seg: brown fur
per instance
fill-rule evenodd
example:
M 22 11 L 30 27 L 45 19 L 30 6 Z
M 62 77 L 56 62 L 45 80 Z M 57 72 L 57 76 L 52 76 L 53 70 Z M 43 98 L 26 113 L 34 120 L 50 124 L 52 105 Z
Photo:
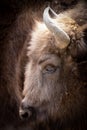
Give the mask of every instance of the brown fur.
M 53 7 L 59 12 L 59 10 L 64 10 L 73 6 L 77 1 L 75 3 L 75 0 L 71 0 L 72 3 L 73 1 L 73 5 L 69 2 L 68 1 L 64 2 L 64 0 L 60 1 L 47 0 L 50 2 L 48 2 L 45 0 L 34 0 L 30 1 L 26 0 L 21 0 L 23 1 L 18 0 L 14 1 L 10 0 L 1 0 L 0 3 L 0 130 L 15 129 L 17 130 L 22 129 L 20 130 L 25 129 L 24 126 L 25 125 L 27 130 L 29 126 L 27 127 L 25 123 L 21 122 L 20 124 L 20 121 L 18 112 L 19 104 L 20 106 L 21 94 L 21 89 L 23 86 L 23 75 L 24 65 L 26 61 L 25 56 L 25 52 L 26 44 L 30 39 L 29 33 L 30 33 L 32 28 L 33 22 L 31 14 L 33 14 L 33 17 L 39 15 L 40 15 L 44 8 L 46 6 L 49 4 Z M 26 38 L 28 41 L 25 42 Z M 38 11 L 40 10 L 40 7 L 42 11 Z M 28 34 L 28 39 L 27 37 Z M 22 63 L 22 67 L 21 65 Z
M 67 32 L 71 40 L 69 45 L 66 49 L 62 50 L 61 50 L 57 47 L 57 43 L 55 39 L 53 34 L 47 29 L 43 22 L 39 21 L 40 22 L 34 22 L 36 23 L 31 34 L 31 40 L 28 44 L 29 46 L 27 52 L 29 63 L 27 63 L 25 73 L 25 78 L 23 94 L 24 98 L 23 97 L 21 109 L 25 110 L 27 109 L 31 111 L 33 109 L 32 116 L 29 120 L 31 124 L 35 122 L 35 128 L 42 130 L 42 129 L 55 130 L 75 130 L 79 129 L 80 130 L 87 129 L 87 102 L 86 104 L 87 98 L 87 66 L 87 51 L 86 36 L 87 35 L 85 30 L 87 29 L 86 26 L 83 29 L 83 24 L 86 24 L 84 18 L 85 20 L 85 14 L 81 15 L 84 22 L 80 25 L 80 21 L 76 20 L 79 19 L 80 15 L 79 11 L 81 10 L 77 9 L 78 18 L 72 16 L 73 12 L 75 9 L 70 12 L 68 12 L 68 11 L 61 15 L 59 17 L 57 21 L 59 26 L 65 31 Z M 84 7 L 83 9 L 83 14 L 85 10 L 86 11 Z M 52 69 L 51 71 L 50 73 L 50 69 Z
M 20 123 L 24 123 L 20 121 L 20 120 L 18 111 L 21 99 L 21 90 L 22 84 L 20 81 L 20 64 L 23 51 L 25 47 L 25 41 L 26 37 L 30 30 L 31 25 L 31 20 L 33 25 L 33 22 L 29 15 L 29 12 L 27 17 L 25 12 L 24 10 L 23 12 L 21 7 L 21 12 L 15 9 L 15 12 L 14 9 L 10 10 L 12 8 L 5 8 L 5 5 L 3 5 L 5 10 L 2 9 L 4 8 L 0 8 L 0 129 L 3 130 L 3 129 L 5 130 L 10 129 L 10 127 L 8 128 L 6 128 L 10 125 L 11 127 L 11 130 L 16 128 L 17 130 L 17 125 L 22 126 Z M 27 20 L 27 18 L 30 22 L 26 22 Z

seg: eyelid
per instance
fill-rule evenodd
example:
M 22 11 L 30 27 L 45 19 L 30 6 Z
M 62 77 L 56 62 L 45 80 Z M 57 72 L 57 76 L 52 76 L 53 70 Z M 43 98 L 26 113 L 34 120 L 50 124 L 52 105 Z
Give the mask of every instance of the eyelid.
M 41 60 L 37 63 L 40 64 L 41 64 L 46 61 L 50 59 L 51 58 L 46 58 Z
M 56 60 L 56 62 L 54 58 L 54 60 L 50 59 L 46 60 L 40 61 L 39 65 L 42 66 L 43 69 L 46 65 L 56 66 L 54 67 L 59 66 L 60 66 L 60 61 Z
M 57 59 L 56 55 L 52 54 L 46 54 L 43 56 L 41 56 L 38 62 L 38 64 L 41 64 L 46 61 L 50 60 L 54 60 L 56 58 Z

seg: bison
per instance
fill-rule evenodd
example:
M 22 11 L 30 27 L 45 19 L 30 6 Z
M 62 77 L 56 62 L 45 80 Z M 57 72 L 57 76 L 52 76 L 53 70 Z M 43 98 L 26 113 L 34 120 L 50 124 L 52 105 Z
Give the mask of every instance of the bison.
M 28 40 L 29 38 L 29 34 L 31 30 L 33 22 L 31 16 L 32 13 L 30 12 L 33 12 L 33 14 L 39 15 L 44 6 L 48 4 L 48 3 L 52 6 L 59 11 L 65 9 L 65 8 L 69 8 L 73 5 L 71 3 L 75 4 L 77 0 L 69 0 L 71 1 L 66 0 L 66 3 L 65 0 L 31 0 L 33 1 L 27 0 L 15 0 L 17 1 L 9 0 L 1 0 L 0 3 L 0 130 L 10 130 L 15 129 L 17 130 L 17 128 L 23 130 L 23 123 L 19 118 L 18 109 L 20 105 L 21 99 L 21 91 L 20 91 L 23 85 L 23 69 L 19 69 L 25 64 L 22 64 L 21 58 L 23 58 L 22 55 L 24 53 L 24 49 L 26 45 L 25 41 L 26 41 L 28 34 Z M 31 128 L 29 127 L 27 128 L 25 123 L 24 122 L 24 127 L 27 129 Z
M 73 9 L 64 12 L 57 15 L 49 6 L 44 10 L 43 17 L 43 21 L 39 20 L 39 21 L 35 20 L 35 23 L 31 35 L 31 39 L 27 46 L 27 52 L 28 62 L 25 68 L 25 75 L 24 84 L 23 97 L 19 111 L 20 117 L 25 120 L 27 119 L 31 125 L 35 125 L 35 130 L 38 129 L 43 130 L 41 129 L 58 130 L 83 130 L 87 129 L 87 40 L 87 23 L 86 25 L 87 19 L 87 9 L 85 3 L 82 2 Z

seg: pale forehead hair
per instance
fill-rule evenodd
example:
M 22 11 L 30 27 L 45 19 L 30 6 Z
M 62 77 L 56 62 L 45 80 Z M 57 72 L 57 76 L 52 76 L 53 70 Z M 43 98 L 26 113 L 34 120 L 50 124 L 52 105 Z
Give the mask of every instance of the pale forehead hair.
M 29 50 L 33 51 L 37 49 L 38 50 L 45 47 L 47 44 L 47 42 L 50 38 L 52 34 L 51 33 L 47 28 L 45 24 L 43 22 L 39 22 L 37 20 L 33 30 L 31 34 L 31 40 L 29 44 L 31 45 L 28 47 L 28 51 Z
M 48 30 L 48 29 L 44 23 L 45 22 L 37 21 L 35 19 L 35 24 L 33 28 L 33 30 L 31 34 L 31 40 L 29 44 L 31 45 L 28 47 L 29 52 L 30 50 L 34 51 L 36 49 L 41 51 L 41 49 L 47 46 L 47 42 L 51 39 L 50 38 L 54 36 L 54 34 Z M 72 30 L 76 30 L 78 27 L 78 26 L 75 21 L 71 18 L 67 16 L 63 15 L 65 14 L 60 14 L 57 19 L 54 19 L 54 20 L 57 24 L 58 26 L 62 28 L 65 32 L 69 33 L 71 29 Z

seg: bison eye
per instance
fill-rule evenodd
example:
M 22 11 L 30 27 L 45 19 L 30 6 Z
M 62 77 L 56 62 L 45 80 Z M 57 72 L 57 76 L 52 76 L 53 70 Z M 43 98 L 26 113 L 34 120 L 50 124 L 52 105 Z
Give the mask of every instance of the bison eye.
M 44 75 L 46 73 L 50 74 L 55 72 L 57 69 L 57 67 L 52 65 L 49 65 L 45 66 L 45 68 L 43 70 Z

